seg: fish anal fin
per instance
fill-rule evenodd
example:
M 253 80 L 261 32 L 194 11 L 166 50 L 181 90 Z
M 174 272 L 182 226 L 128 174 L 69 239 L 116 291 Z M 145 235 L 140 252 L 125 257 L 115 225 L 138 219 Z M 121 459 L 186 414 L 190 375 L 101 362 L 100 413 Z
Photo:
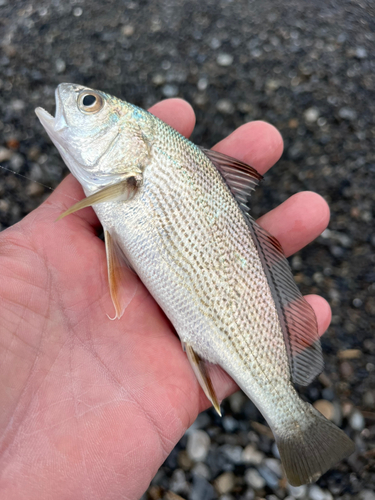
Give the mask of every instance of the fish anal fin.
M 220 404 L 213 386 L 208 366 L 209 363 L 200 357 L 188 343 L 183 343 L 183 346 L 193 370 L 206 396 L 212 404 L 219 416 L 221 416 Z
M 56 220 L 60 220 L 65 217 L 82 209 L 100 203 L 112 201 L 128 201 L 132 199 L 137 190 L 139 184 L 141 180 L 139 174 L 130 174 L 126 179 L 114 184 L 112 184 L 92 194 L 75 204 L 59 216 Z
M 125 295 L 124 290 L 125 288 L 124 283 L 129 282 L 129 270 L 130 266 L 125 256 L 116 241 L 107 230 L 104 231 L 105 239 L 106 253 L 107 261 L 108 279 L 111 298 L 115 309 L 115 315 L 112 319 L 120 319 L 129 303 L 129 297 Z M 135 292 L 133 294 L 134 297 Z
M 237 202 L 246 206 L 250 199 L 251 193 L 256 187 L 263 177 L 254 168 L 249 165 L 234 158 L 212 150 L 202 148 L 203 153 L 206 155 L 219 171 L 224 179 Z

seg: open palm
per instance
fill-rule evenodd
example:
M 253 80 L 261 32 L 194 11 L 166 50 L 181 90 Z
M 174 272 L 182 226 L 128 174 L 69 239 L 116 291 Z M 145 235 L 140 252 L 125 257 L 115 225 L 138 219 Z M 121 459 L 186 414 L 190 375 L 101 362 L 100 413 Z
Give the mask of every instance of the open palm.
M 108 288 L 104 244 L 97 236 L 99 224 L 92 209 L 85 209 L 55 224 L 57 216 L 84 195 L 78 183 L 70 174 L 44 204 L 19 223 L 0 234 L 0 490 L 6 499 L 138 499 L 146 489 L 154 474 L 197 414 L 209 405 L 198 384 L 172 327 L 149 293 L 135 275 L 129 271 L 124 284 L 128 305 L 121 320 L 110 321 L 106 315 L 114 315 Z M 287 255 L 297 251 L 321 233 L 328 223 L 329 211 L 323 199 L 314 193 L 300 193 L 260 219 L 259 223 L 278 238 Z M 253 122 L 243 126 L 214 148 L 249 163 L 262 174 L 277 161 L 282 151 L 282 138 L 273 127 L 262 122 Z M 151 111 L 188 137 L 194 127 L 194 113 L 188 104 L 178 99 L 171 99 L 154 106 Z M 311 295 L 308 299 L 316 311 L 320 333 L 324 332 L 330 322 L 330 308 L 322 298 Z M 236 388 L 228 376 L 221 384 L 218 396 L 223 398 Z

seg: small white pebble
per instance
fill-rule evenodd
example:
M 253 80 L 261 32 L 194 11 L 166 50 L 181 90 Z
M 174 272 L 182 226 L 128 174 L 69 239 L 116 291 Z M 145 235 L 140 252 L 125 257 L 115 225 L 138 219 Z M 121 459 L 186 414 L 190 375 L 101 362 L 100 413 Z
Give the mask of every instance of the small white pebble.
M 349 419 L 349 423 L 353 430 L 360 431 L 364 430 L 365 425 L 365 421 L 363 416 L 362 413 L 355 409 Z
M 304 113 L 305 122 L 312 123 L 316 122 L 319 117 L 319 111 L 317 108 L 311 107 L 312 108 L 308 108 Z
M 204 461 L 208 453 L 210 446 L 211 441 L 207 433 L 202 430 L 194 430 L 188 437 L 187 445 L 186 449 L 189 456 L 191 460 L 198 461 Z
M 222 53 L 217 56 L 217 64 L 220 66 L 226 67 L 231 65 L 233 62 L 233 56 L 229 54 Z

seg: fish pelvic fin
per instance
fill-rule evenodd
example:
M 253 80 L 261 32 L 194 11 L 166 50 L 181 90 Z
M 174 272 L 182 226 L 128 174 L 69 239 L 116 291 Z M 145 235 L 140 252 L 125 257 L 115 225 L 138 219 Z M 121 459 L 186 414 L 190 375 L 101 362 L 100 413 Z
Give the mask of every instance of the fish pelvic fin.
M 129 298 L 125 294 L 124 284 L 129 282 L 129 270 L 135 274 L 128 260 L 120 248 L 115 238 L 112 237 L 109 231 L 104 230 L 106 251 L 108 278 L 110 293 L 113 305 L 115 309 L 115 316 L 112 318 L 107 315 L 111 320 L 120 319 L 129 303 Z
M 184 343 L 183 346 L 194 372 L 206 396 L 212 404 L 219 416 L 222 416 L 220 408 L 220 404 L 213 386 L 209 371 L 207 366 L 208 362 L 201 358 L 193 349 L 188 343 Z
M 296 425 L 294 430 L 283 435 L 278 435 L 275 432 L 275 437 L 284 470 L 290 485 L 297 486 L 317 481 L 319 477 L 338 462 L 347 457 L 355 451 L 355 446 L 352 440 L 340 429 L 334 424 L 328 420 L 310 404 L 304 403 L 306 406 L 306 420 L 298 426 Z
M 109 185 L 78 202 L 60 215 L 56 220 L 57 221 L 63 219 L 63 218 L 84 208 L 100 203 L 112 201 L 128 201 L 132 199 L 136 192 L 141 181 L 139 174 L 132 173 L 128 175 L 125 179 L 118 183 Z

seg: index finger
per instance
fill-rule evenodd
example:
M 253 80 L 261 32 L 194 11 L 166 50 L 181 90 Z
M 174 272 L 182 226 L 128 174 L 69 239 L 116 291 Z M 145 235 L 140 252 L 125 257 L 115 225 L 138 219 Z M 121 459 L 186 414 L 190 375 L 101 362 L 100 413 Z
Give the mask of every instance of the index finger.
M 282 154 L 283 150 L 283 140 L 279 131 L 273 126 L 263 121 L 254 121 L 242 125 L 227 137 L 215 145 L 212 149 L 233 157 L 247 163 L 256 169 L 262 175 L 278 161 Z

